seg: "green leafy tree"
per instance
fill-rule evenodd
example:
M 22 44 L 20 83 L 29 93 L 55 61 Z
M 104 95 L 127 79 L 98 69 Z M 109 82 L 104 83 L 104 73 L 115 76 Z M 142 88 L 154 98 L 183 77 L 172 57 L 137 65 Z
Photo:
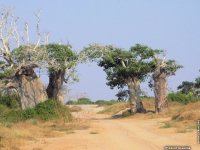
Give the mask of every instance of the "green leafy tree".
M 96 45 L 90 46 L 85 50 L 92 50 L 91 57 L 92 59 L 97 58 L 101 58 L 99 59 L 98 60 L 98 65 L 103 68 L 107 75 L 107 81 L 108 79 L 107 85 L 109 85 L 112 89 L 115 87 L 122 89 L 126 86 L 128 89 L 129 99 L 131 111 L 132 113 L 139 112 L 143 112 L 147 111 L 144 108 L 140 97 L 141 93 L 140 85 L 146 78 L 148 74 L 148 73 L 152 72 L 153 69 L 155 65 L 153 59 L 154 55 L 160 51 L 158 51 L 152 50 L 152 49 L 144 45 L 137 44 L 133 47 L 131 47 L 129 51 L 124 50 L 120 48 L 116 48 L 112 46 L 102 46 Z
M 200 95 L 200 77 L 199 77 L 195 79 L 195 83 L 196 93 L 199 97 Z
M 183 81 L 182 84 L 177 87 L 178 90 L 182 93 L 187 95 L 192 94 L 192 96 L 199 96 L 200 94 L 200 77 L 197 77 L 194 82 L 187 81 Z
M 200 77 L 199 77 L 195 79 L 195 86 L 198 90 L 200 87 Z
M 195 95 L 195 89 L 196 91 L 195 87 L 195 83 L 194 82 L 184 81 L 183 80 L 182 84 L 177 87 L 177 88 L 180 92 L 184 94 L 188 94 L 191 93 Z
M 92 104 L 93 102 L 88 98 L 82 97 L 81 99 L 80 97 L 77 101 L 77 104 L 81 105 L 86 104 Z
M 53 63 L 49 64 L 48 68 L 49 76 L 49 83 L 46 91 L 49 98 L 61 101 L 62 103 L 64 100 L 62 90 L 63 83 L 67 83 L 70 82 L 70 79 L 76 80 L 75 72 L 75 68 L 77 64 L 77 56 L 75 52 L 73 51 L 71 46 L 69 45 L 52 44 L 48 44 L 46 47 L 49 58 L 55 60 Z

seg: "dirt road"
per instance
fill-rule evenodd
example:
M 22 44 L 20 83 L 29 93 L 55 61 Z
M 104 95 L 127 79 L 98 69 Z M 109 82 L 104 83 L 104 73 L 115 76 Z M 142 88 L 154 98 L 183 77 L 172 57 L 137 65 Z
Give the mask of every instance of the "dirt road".
M 81 118 L 87 119 L 91 122 L 91 126 L 88 130 L 83 130 L 75 131 L 75 133 L 69 134 L 62 137 L 41 139 L 39 142 L 33 143 L 25 146 L 23 150 L 162 150 L 164 146 L 169 145 L 190 145 L 192 148 L 192 150 L 196 150 L 200 149 L 200 145 L 197 145 L 197 137 L 196 132 L 184 133 L 177 133 L 171 128 L 167 129 L 163 129 L 159 128 L 162 124 L 161 122 L 167 119 L 150 119 L 146 120 L 136 119 L 110 119 L 109 116 L 101 115 L 95 113 L 101 109 L 94 106 L 82 106 L 83 111 L 75 114 L 74 115 Z

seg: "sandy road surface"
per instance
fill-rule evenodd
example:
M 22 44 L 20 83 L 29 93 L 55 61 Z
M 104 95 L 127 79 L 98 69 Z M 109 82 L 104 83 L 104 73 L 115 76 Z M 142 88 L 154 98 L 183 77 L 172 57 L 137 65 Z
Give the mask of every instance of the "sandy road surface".
M 192 146 L 192 150 L 200 150 L 200 145 L 197 145 L 197 137 L 196 132 L 184 133 L 177 133 L 172 129 L 160 129 L 161 122 L 167 119 L 150 119 L 146 120 L 136 119 L 109 119 L 109 117 L 104 115 L 98 115 L 95 113 L 101 109 L 94 106 L 81 106 L 83 111 L 73 115 L 80 117 L 84 119 L 89 119 L 91 126 L 89 129 L 76 131 L 72 134 L 68 134 L 62 137 L 41 139 L 38 143 L 32 143 L 23 147 L 23 150 L 162 150 L 165 145 L 188 145 Z

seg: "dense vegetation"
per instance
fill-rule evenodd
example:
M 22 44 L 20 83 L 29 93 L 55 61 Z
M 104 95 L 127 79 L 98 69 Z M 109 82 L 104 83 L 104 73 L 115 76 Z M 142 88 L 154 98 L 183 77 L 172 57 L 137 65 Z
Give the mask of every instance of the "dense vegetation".
M 77 99 L 79 100 L 70 100 L 66 102 L 66 105 L 82 105 L 95 104 L 99 106 L 108 105 L 112 105 L 118 102 L 115 100 L 101 100 L 93 101 L 88 98 L 82 97 L 82 98 Z
M 37 119 L 46 121 L 54 119 L 62 119 L 65 121 L 70 121 L 72 118 L 70 113 L 67 107 L 63 106 L 60 102 L 53 100 L 47 100 L 47 101 L 40 103 L 33 108 L 28 108 L 24 110 L 22 110 L 19 108 L 11 108 L 7 107 L 4 105 L 0 105 L 0 122 L 18 122 L 27 120 L 32 119 Z
M 200 100 L 200 97 L 198 97 L 188 94 L 186 94 L 179 92 L 175 93 L 172 93 L 168 94 L 168 98 L 171 102 L 172 101 L 178 102 L 184 104 L 188 104 L 190 102 L 195 102 Z

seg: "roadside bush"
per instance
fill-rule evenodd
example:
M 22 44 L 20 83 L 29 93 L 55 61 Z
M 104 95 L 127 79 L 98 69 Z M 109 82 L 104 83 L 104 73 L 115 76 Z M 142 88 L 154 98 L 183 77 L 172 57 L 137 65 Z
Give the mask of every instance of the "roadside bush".
M 18 109 L 10 109 L 4 117 L 4 120 L 2 121 L 7 122 L 19 122 L 24 120 L 23 115 L 23 114 L 22 110 Z
M 66 105 L 81 105 L 94 104 L 94 102 L 93 102 L 88 98 L 83 98 L 85 97 L 81 98 L 80 98 L 76 101 L 70 100 L 66 102 Z
M 7 107 L 4 105 L 0 105 L 0 122 L 17 122 L 22 120 L 23 118 L 22 114 L 22 110 L 18 109 L 11 109 Z
M 19 107 L 19 102 L 18 104 L 19 98 L 16 94 L 11 94 L 13 95 L 0 95 L 0 104 L 4 105 L 10 108 L 15 108 Z
M 62 118 L 67 121 L 71 120 L 72 118 L 72 117 L 68 108 L 64 106 L 59 102 L 54 100 L 48 100 L 44 102 L 37 105 L 35 108 L 36 113 L 39 119 L 45 120 L 49 120 L 58 118 Z
M 70 100 L 66 102 L 66 105 L 73 105 L 74 103 L 74 101 Z
M 68 108 L 62 105 L 61 103 L 54 100 L 47 100 L 47 101 L 40 103 L 34 108 L 30 108 L 23 110 L 22 110 L 18 108 L 12 109 L 7 107 L 3 105 L 0 105 L 0 122 L 17 122 L 24 121 L 29 119 L 33 119 L 33 118 L 42 120 L 46 121 L 54 119 L 64 119 L 64 121 L 69 121 L 73 118 L 72 117 Z
M 34 108 L 28 108 L 22 111 L 22 115 L 24 120 L 35 118 L 37 114 Z
M 100 106 L 107 105 L 112 105 L 118 102 L 114 100 L 108 100 L 110 101 L 106 100 L 98 100 L 94 103 Z
M 193 96 L 189 94 L 185 95 L 187 94 L 183 94 L 179 92 L 175 93 L 170 93 L 168 96 L 168 100 L 178 102 L 184 104 L 188 104 L 190 102 L 195 102 L 199 100 L 200 98 Z
M 77 101 L 78 106 L 79 105 L 84 104 L 93 104 L 93 102 L 88 98 L 79 98 Z

